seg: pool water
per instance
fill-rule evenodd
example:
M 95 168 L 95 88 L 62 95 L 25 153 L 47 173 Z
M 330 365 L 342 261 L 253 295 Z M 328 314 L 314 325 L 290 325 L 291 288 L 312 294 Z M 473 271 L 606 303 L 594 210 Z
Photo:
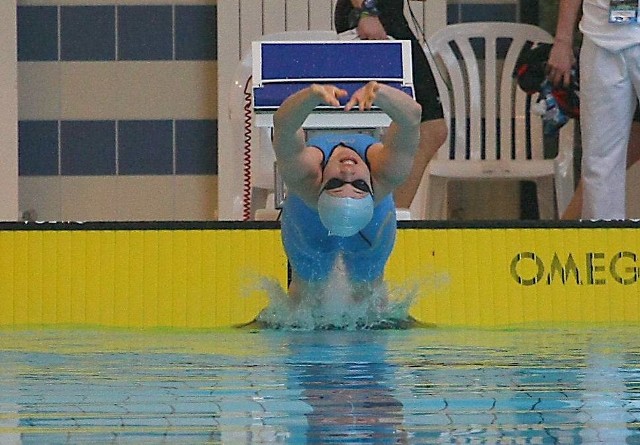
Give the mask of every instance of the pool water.
M 110 443 L 233 444 L 274 443 L 303 444 L 347 443 L 396 444 L 462 443 L 553 444 L 598 443 L 611 444 L 640 443 L 640 343 L 637 326 L 598 328 L 572 327 L 561 328 L 498 330 L 447 329 L 442 328 L 374 331 L 331 331 L 313 332 L 234 329 L 209 331 L 70 329 L 0 330 L 0 444 Z

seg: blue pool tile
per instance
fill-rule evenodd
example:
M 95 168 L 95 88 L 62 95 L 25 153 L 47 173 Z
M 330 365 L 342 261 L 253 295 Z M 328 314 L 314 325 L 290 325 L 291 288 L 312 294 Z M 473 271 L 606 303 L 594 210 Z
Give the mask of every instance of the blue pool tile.
M 17 9 L 18 61 L 53 61 L 58 60 L 58 8 L 55 6 L 19 6 Z
M 217 10 L 215 5 L 177 5 L 175 13 L 176 31 L 175 29 L 176 57 L 177 60 L 217 60 Z
M 118 24 L 118 60 L 171 60 L 173 56 L 172 21 L 172 6 L 119 6 L 117 10 Z
M 111 429 L 119 427 L 122 425 L 122 420 L 120 416 L 105 416 L 103 412 L 96 412 L 83 415 L 73 420 L 78 427 L 89 428 L 96 430 L 107 429 L 107 428 Z M 101 443 L 98 439 L 93 438 L 95 443 Z
M 61 11 L 61 59 L 68 61 L 107 61 L 115 59 L 115 6 L 62 6 Z
M 482 398 L 463 397 L 459 398 L 451 398 L 447 399 L 447 404 L 449 409 L 457 410 L 461 410 L 463 412 L 482 412 L 490 410 L 494 404 L 494 400 L 487 398 Z
M 442 413 L 419 413 L 412 421 L 421 425 L 437 425 L 441 426 L 450 425 L 452 421 L 450 417 L 446 414 Z
M 441 398 L 429 397 L 421 397 L 414 399 L 410 399 L 403 402 L 405 407 L 410 410 L 414 409 L 419 410 L 423 413 L 434 413 L 439 412 L 443 410 L 447 407 L 447 401 Z
M 149 120 L 147 121 L 118 121 L 118 151 L 119 175 L 165 175 L 173 173 L 173 135 L 172 120 Z
M 521 397 L 507 398 L 506 399 L 498 398 L 496 401 L 496 409 L 506 411 L 525 411 L 532 410 L 535 404 L 538 403 L 538 399 L 526 396 Z
M 61 171 L 63 175 L 114 175 L 116 171 L 115 164 L 115 121 L 62 121 L 61 126 Z
M 214 413 L 206 413 L 201 416 L 187 415 L 173 415 L 166 418 L 168 422 L 172 428 L 181 427 L 214 427 L 219 424 Z
M 473 412 L 459 411 L 453 408 L 449 416 L 452 420 L 453 424 L 461 426 L 466 425 L 482 426 L 491 425 L 494 420 L 495 420 L 495 416 L 490 412 Z
M 176 123 L 176 174 L 217 174 L 217 121 L 213 120 L 178 120 Z
M 25 176 L 58 175 L 58 156 L 59 152 L 58 129 L 58 121 L 20 121 L 18 125 L 19 165 L 19 174 Z
M 173 410 L 173 414 L 200 414 L 204 416 L 219 412 L 219 408 L 217 404 L 207 400 L 203 397 L 199 400 L 190 400 L 187 398 L 181 397 L 171 403 Z
M 131 425 L 159 424 L 166 425 L 167 423 L 166 416 L 171 414 L 173 411 L 172 406 L 168 404 L 156 403 L 132 403 L 128 401 L 126 405 L 128 413 L 140 414 L 135 419 L 131 419 Z

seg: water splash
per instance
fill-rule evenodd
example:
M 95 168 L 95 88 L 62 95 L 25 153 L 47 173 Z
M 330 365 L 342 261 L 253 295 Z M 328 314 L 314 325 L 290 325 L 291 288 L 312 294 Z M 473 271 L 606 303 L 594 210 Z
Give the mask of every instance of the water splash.
M 290 296 L 277 280 L 267 277 L 261 277 L 258 281 L 257 287 L 269 297 L 269 304 L 257 317 L 254 326 L 276 329 L 295 330 L 323 330 L 340 329 L 347 330 L 370 329 L 406 329 L 412 327 L 427 327 L 409 315 L 410 308 L 424 290 L 425 285 L 432 289 L 443 286 L 447 281 L 444 277 L 433 275 L 427 280 L 423 279 L 397 286 L 384 282 L 372 286 L 370 294 L 356 302 L 351 296 L 353 290 L 342 268 L 338 264 L 329 280 L 331 284 L 321 293 L 301 295 L 300 305 L 293 305 Z

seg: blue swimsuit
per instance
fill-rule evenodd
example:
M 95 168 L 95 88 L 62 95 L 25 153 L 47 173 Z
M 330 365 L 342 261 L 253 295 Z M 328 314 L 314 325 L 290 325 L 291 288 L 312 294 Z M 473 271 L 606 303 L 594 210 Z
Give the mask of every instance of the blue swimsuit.
M 396 230 L 395 205 L 391 193 L 376 205 L 372 219 L 368 225 L 356 235 L 349 237 L 328 236 L 328 231 L 321 223 L 317 210 L 310 207 L 297 195 L 290 193 L 285 200 L 282 215 L 282 239 L 288 258 L 295 273 L 303 279 L 309 281 L 317 281 L 326 279 L 332 270 L 338 254 L 342 253 L 344 263 L 350 279 L 357 282 L 371 282 L 382 276 L 388 258 L 394 246 Z M 342 145 L 352 149 L 367 163 L 366 153 L 369 146 L 379 141 L 370 136 L 361 134 L 334 134 L 312 137 L 307 144 L 323 151 L 323 169 L 336 146 Z

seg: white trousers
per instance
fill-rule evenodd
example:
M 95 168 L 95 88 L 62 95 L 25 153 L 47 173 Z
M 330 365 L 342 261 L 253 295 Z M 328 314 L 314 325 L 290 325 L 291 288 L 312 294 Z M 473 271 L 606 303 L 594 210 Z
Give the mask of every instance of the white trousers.
M 618 52 L 608 51 L 596 45 L 585 35 L 580 56 L 580 106 L 582 142 L 582 176 L 584 184 L 582 219 L 595 220 L 601 219 L 608 220 L 625 219 L 626 203 L 626 166 L 627 148 L 632 120 L 640 89 L 640 44 Z

